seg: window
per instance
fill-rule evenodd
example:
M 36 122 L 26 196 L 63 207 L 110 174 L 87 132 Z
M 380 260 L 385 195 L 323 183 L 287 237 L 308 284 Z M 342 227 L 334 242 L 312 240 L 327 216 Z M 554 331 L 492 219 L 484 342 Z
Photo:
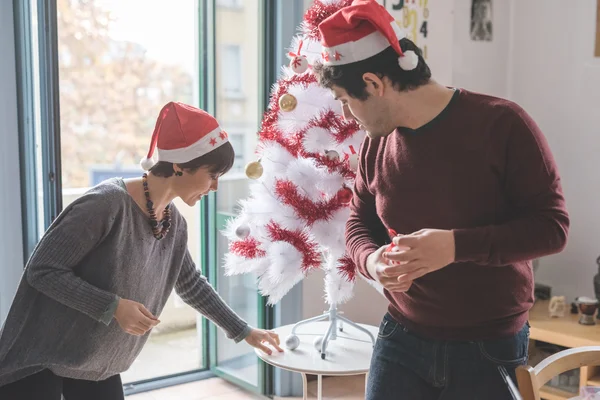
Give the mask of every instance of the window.
M 220 78 L 223 94 L 227 97 L 242 97 L 242 67 L 241 46 L 236 44 L 228 44 L 222 46 L 222 50 L 220 55 L 219 60 L 221 66 L 220 71 Z
M 141 0 L 71 0 L 49 1 L 27 0 L 20 3 L 18 19 L 30 25 L 31 32 L 18 36 L 20 57 L 32 57 L 22 64 L 20 114 L 22 149 L 28 172 L 24 177 L 24 225 L 28 257 L 44 231 L 61 210 L 98 182 L 115 176 L 136 177 L 142 173 L 138 163 L 147 150 L 158 110 L 166 101 L 177 100 L 200 106 L 213 114 L 229 134 L 236 153 L 234 168 L 220 184 L 218 196 L 212 195 L 198 209 L 176 204 L 188 222 L 190 252 L 228 303 L 254 327 L 271 327 L 271 310 L 257 294 L 255 276 L 226 277 L 220 265 L 228 243 L 217 231 L 237 210 L 239 199 L 247 197 L 249 181 L 243 172 L 245 164 L 254 160 L 256 135 L 267 100 L 268 90 L 281 66 L 278 23 L 273 0 L 176 0 L 166 8 L 157 2 Z M 272 383 L 271 368 L 258 362 L 252 348 L 245 343 L 233 344 L 218 328 L 204 320 L 173 293 L 161 317 L 162 325 L 172 328 L 153 333 L 134 365 L 122 377 L 128 392 L 202 378 L 209 375 L 207 369 L 248 389 L 268 394 Z M 297 27 L 300 15 L 289 13 L 282 26 Z M 292 0 L 295 11 L 303 0 Z
M 198 4 L 190 0 L 174 2 L 165 8 L 160 2 L 148 2 L 144 0 L 73 0 L 57 2 L 57 19 L 61 155 L 62 201 L 63 207 L 74 201 L 92 186 L 115 176 L 126 178 L 141 176 L 142 171 L 138 163 L 147 151 L 157 115 L 163 105 L 172 100 L 198 105 L 199 69 L 197 52 L 199 36 L 196 32 Z M 142 352 L 129 370 L 122 374 L 123 383 L 128 384 L 203 369 L 207 364 L 203 356 L 202 321 L 194 309 L 184 304 L 173 293 L 160 317 L 162 323 L 153 330 Z M 188 222 L 190 251 L 199 266 L 200 222 L 197 209 L 189 207 L 176 198 L 175 203 Z M 143 8 L 144 19 L 139 17 Z
M 244 133 L 233 133 L 228 130 L 229 140 L 233 147 L 235 151 L 235 158 L 234 165 L 231 172 L 243 172 L 244 170 L 245 150 L 244 146 L 245 146 Z
M 225 8 L 242 8 L 242 0 L 217 0 L 217 6 Z

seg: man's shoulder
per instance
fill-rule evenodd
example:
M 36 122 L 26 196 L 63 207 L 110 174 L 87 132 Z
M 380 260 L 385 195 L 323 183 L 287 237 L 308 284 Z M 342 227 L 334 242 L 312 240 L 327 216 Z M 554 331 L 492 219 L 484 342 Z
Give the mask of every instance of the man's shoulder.
M 518 114 L 525 111 L 522 107 L 514 101 L 504 98 L 488 94 L 481 93 L 460 88 L 463 99 L 468 106 L 485 110 L 501 113 L 513 114 Z
M 465 108 L 471 113 L 479 115 L 483 115 L 485 120 L 490 121 L 492 120 L 498 123 L 503 122 L 509 125 L 518 124 L 531 125 L 535 125 L 531 116 L 526 112 L 524 108 L 514 101 L 504 98 L 492 95 L 461 89 L 461 93 L 464 100 Z

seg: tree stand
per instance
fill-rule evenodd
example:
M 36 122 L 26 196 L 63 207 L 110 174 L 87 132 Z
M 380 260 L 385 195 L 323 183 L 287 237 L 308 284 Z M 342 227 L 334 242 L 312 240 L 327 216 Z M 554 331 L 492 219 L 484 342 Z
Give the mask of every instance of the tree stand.
M 325 359 L 327 346 L 330 340 L 335 340 L 337 337 L 337 331 L 343 332 L 343 322 L 344 322 L 364 333 L 370 337 L 373 347 L 375 344 L 375 337 L 371 332 L 350 320 L 344 317 L 339 313 L 335 304 L 332 304 L 327 312 L 326 312 L 321 315 L 298 322 L 293 326 L 291 335 L 286 338 L 285 344 L 288 349 L 293 350 L 297 348 L 300 342 L 298 337 L 296 334 L 296 330 L 299 326 L 318 321 L 329 319 L 330 323 L 329 327 L 324 337 L 320 337 L 315 340 L 315 348 L 320 351 L 321 359 Z

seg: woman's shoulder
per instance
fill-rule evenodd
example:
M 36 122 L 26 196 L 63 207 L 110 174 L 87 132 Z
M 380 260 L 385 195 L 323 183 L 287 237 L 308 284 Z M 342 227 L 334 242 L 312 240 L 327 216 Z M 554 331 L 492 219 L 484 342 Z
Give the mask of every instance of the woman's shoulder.
M 128 196 L 123 180 L 119 178 L 112 178 L 99 183 L 88 189 L 68 206 L 69 208 L 76 207 L 81 207 L 95 210 L 96 212 L 103 211 L 111 211 L 116 212 L 126 205 L 127 196 Z

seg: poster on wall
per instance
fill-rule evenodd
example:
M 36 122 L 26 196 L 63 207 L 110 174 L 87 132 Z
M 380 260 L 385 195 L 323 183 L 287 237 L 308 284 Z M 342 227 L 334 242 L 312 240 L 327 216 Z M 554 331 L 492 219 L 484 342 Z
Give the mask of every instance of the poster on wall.
M 453 34 L 454 2 L 447 0 L 376 0 L 382 4 L 395 19 L 397 23 L 406 34 L 422 51 L 425 59 L 437 81 L 443 84 L 451 85 L 452 81 Z
M 379 3 L 385 7 L 396 20 L 396 22 L 406 34 L 408 39 L 412 41 L 422 50 L 425 60 L 428 60 L 429 9 L 429 0 L 379 0 Z
M 471 20 L 470 33 L 472 41 L 492 41 L 493 35 L 492 1 L 493 0 L 472 0 L 471 11 Z

